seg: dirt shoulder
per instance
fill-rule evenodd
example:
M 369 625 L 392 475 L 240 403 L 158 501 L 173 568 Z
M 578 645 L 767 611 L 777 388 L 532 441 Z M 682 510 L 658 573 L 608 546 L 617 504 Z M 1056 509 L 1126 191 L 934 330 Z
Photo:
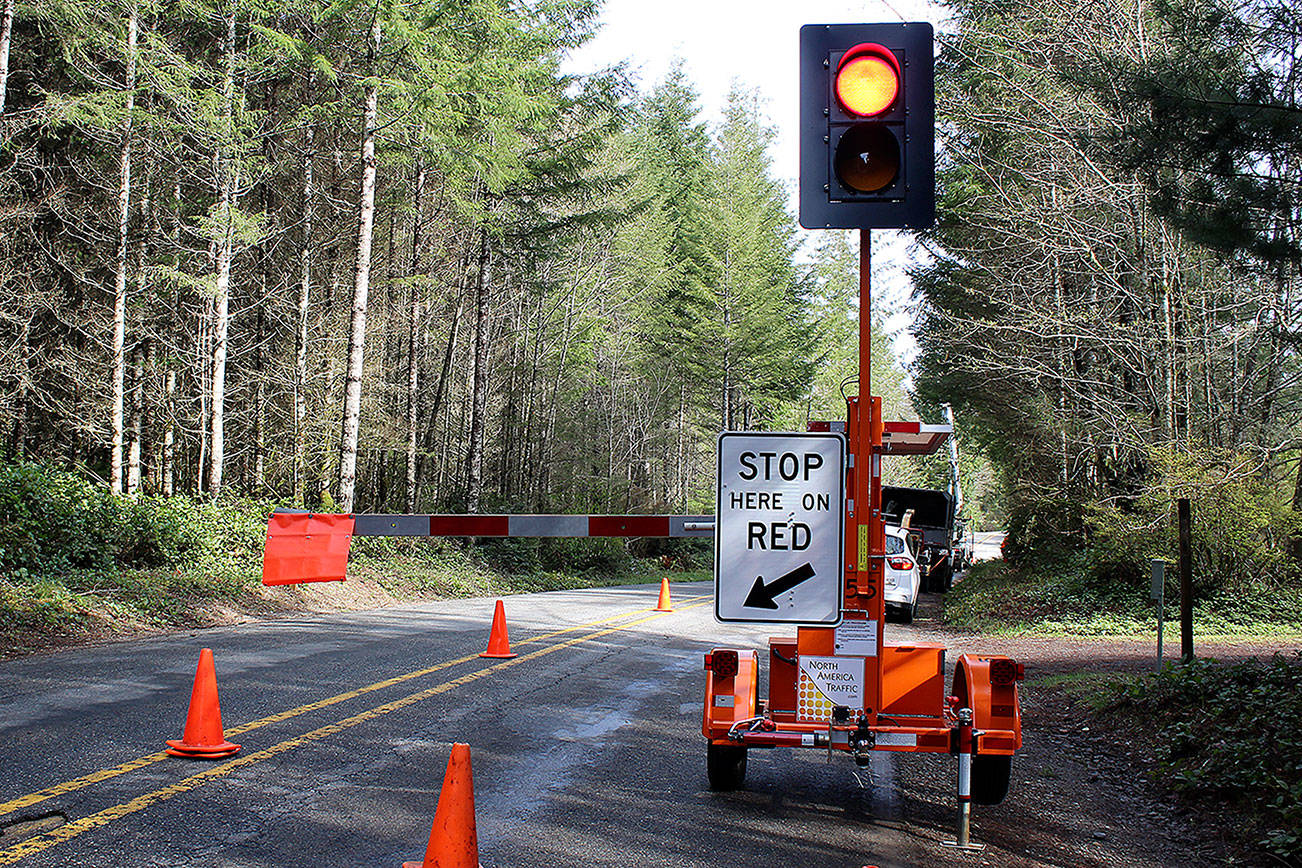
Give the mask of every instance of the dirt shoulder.
M 1237 849 L 1226 833 L 1234 818 L 1193 811 L 1147 781 L 1152 744 L 1144 730 L 1132 721 L 1115 721 L 1095 712 L 1083 698 L 1113 676 L 1151 671 L 1155 665 L 1155 639 L 992 637 L 949 631 L 937 621 L 939 601 L 927 600 L 913 626 L 890 625 L 889 641 L 937 641 L 950 647 L 950 666 L 959 652 L 1003 653 L 1026 664 L 1026 679 L 1021 688 L 1024 745 L 1014 761 L 1010 796 L 999 806 L 974 806 L 973 839 L 988 846 L 979 854 L 945 850 L 940 843 L 954 838 L 954 763 L 947 757 L 918 757 L 918 764 L 935 766 L 906 774 L 908 817 L 916 832 L 918 864 L 1014 866 L 1018 868 L 1116 866 L 1281 865 L 1279 859 Z M 1297 650 L 1297 640 L 1197 641 L 1194 653 L 1224 661 Z
M 394 597 L 381 583 L 367 577 L 350 577 L 347 581 L 272 587 L 257 585 L 235 598 L 202 598 L 174 600 L 173 623 L 149 622 L 123 615 L 121 607 L 115 606 L 111 596 L 81 595 L 79 606 L 84 614 L 84 622 L 72 627 L 62 625 L 46 630 L 31 630 L 10 645 L 0 644 L 0 659 L 52 651 L 67 647 L 133 640 L 146 636 L 295 616 L 307 613 L 358 611 L 380 608 L 414 599 Z

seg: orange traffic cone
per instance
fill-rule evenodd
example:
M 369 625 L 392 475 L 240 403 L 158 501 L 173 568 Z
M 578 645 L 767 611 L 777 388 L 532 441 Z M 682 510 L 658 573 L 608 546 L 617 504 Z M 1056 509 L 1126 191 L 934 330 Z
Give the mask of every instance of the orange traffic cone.
M 479 868 L 474 800 L 474 790 L 469 748 L 466 744 L 457 743 L 453 745 L 438 801 L 426 852 L 422 862 L 404 862 L 403 868 Z
M 240 745 L 227 742 L 224 737 L 215 674 L 214 658 L 211 650 L 205 647 L 201 652 L 182 740 L 167 740 L 167 753 L 174 756 L 213 759 L 219 759 L 233 755 L 240 750 Z
M 517 657 L 510 649 L 508 634 L 502 600 L 497 600 L 487 650 L 478 656 L 485 658 L 495 658 L 507 659 Z
M 662 577 L 662 579 L 657 606 L 654 611 L 661 612 L 673 612 L 671 603 L 669 585 L 667 577 Z

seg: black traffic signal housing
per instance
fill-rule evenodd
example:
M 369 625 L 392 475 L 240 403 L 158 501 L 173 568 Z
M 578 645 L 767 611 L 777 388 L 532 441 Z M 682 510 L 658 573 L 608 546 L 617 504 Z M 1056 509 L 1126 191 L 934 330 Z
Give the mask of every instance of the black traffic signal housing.
M 933 28 L 928 22 L 890 24 L 804 25 L 800 32 L 800 224 L 806 228 L 925 228 L 935 222 Z

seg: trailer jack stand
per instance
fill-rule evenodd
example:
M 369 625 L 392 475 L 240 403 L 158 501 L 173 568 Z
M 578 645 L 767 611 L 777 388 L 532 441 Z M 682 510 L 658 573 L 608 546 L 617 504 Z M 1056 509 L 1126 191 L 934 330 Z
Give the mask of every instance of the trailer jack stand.
M 962 708 L 957 711 L 959 721 L 958 732 L 958 823 L 956 840 L 941 842 L 944 847 L 968 851 L 981 851 L 986 849 L 985 845 L 972 842 L 970 838 L 971 804 L 971 766 L 975 745 L 972 709 Z

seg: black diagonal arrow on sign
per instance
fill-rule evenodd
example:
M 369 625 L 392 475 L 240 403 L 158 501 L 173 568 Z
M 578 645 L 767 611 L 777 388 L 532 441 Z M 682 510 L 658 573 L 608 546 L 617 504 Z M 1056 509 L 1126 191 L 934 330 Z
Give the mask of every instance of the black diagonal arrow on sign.
M 807 562 L 765 585 L 761 576 L 756 579 L 742 607 L 769 609 L 778 609 L 775 597 L 793 589 L 816 574 L 811 563 Z

